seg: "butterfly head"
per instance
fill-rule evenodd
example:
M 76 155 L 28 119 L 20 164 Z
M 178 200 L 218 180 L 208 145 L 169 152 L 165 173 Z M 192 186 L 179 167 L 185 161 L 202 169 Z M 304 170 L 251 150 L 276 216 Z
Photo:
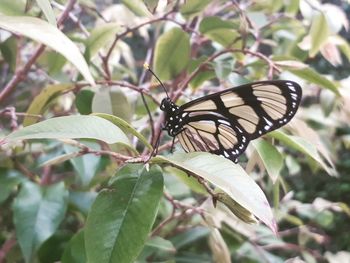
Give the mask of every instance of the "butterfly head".
M 167 112 L 171 111 L 172 108 L 176 107 L 176 106 L 171 100 L 169 97 L 167 97 L 163 99 L 161 103 L 160 108 L 161 110 Z

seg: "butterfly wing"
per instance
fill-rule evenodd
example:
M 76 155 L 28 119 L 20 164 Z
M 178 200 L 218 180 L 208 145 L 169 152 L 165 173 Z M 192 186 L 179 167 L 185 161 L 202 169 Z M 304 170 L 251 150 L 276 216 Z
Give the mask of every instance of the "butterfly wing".
M 186 152 L 197 151 L 206 151 L 225 156 L 225 157 L 235 161 L 240 154 L 244 152 L 250 140 L 257 138 L 284 125 L 292 119 L 298 108 L 302 94 L 300 86 L 296 83 L 291 81 L 275 80 L 277 81 L 266 81 L 251 83 L 226 90 L 197 99 L 180 106 L 180 110 L 183 120 L 181 132 L 176 135 Z

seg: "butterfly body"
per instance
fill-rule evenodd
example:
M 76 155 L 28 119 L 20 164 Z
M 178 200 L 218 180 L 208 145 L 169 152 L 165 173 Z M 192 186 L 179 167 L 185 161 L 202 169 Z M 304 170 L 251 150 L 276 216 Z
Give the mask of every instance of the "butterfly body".
M 250 140 L 255 139 L 263 135 L 284 125 L 292 119 L 296 112 L 300 102 L 301 96 L 301 88 L 297 83 L 290 81 L 276 80 L 274 81 L 264 81 L 251 83 L 222 91 L 196 99 L 180 106 L 178 106 L 168 98 L 163 99 L 160 107 L 165 113 L 165 128 L 170 136 L 178 138 L 182 146 L 186 152 L 199 151 L 205 151 L 224 156 L 237 163 L 237 157 L 244 152 Z

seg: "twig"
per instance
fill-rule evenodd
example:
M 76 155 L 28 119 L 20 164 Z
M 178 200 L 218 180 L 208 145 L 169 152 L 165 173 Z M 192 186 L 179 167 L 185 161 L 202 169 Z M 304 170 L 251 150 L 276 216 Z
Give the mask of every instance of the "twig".
M 0 263 L 3 263 L 6 258 L 6 256 L 16 244 L 16 240 L 15 238 L 11 238 L 11 239 L 6 240 L 3 244 L 0 250 Z
M 111 80 L 111 72 L 110 72 L 108 64 L 109 64 L 109 60 L 113 50 L 115 47 L 119 39 L 120 39 L 132 32 L 146 25 L 161 21 L 166 19 L 168 15 L 174 12 L 174 10 L 170 10 L 162 16 L 154 19 L 149 20 L 133 27 L 131 28 L 126 29 L 123 33 L 119 34 L 117 34 L 106 55 L 107 56 L 102 57 L 102 62 L 106 77 L 107 80 Z

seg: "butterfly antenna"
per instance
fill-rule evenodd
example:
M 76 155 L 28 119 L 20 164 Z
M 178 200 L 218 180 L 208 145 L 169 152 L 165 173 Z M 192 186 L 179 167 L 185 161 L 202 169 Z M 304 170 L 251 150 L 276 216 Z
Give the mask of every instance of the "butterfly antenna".
M 164 90 L 166 94 L 166 95 L 169 99 L 169 96 L 167 90 L 164 85 L 154 72 L 151 70 L 148 63 L 144 63 L 144 68 L 150 72 L 158 81 Z

